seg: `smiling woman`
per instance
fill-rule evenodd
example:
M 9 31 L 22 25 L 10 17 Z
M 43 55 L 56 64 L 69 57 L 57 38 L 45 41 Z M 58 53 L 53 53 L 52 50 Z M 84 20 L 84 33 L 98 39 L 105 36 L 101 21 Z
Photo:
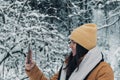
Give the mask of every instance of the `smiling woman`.
M 88 23 L 90 24 L 85 24 L 73 30 L 73 31 L 70 36 L 70 41 L 71 39 L 70 45 L 70 49 L 71 47 L 72 51 L 68 58 L 66 58 L 65 63 L 64 61 L 63 65 L 58 73 L 53 76 L 50 80 L 114 80 L 114 76 L 113 71 L 109 65 L 109 64 L 104 61 L 103 56 L 99 50 L 96 46 L 97 38 L 97 26 L 94 24 Z M 45 76 L 42 71 L 38 69 L 37 65 L 35 63 L 32 59 L 32 55 L 31 55 L 30 60 L 31 60 L 29 64 L 28 63 L 25 64 L 26 72 L 30 79 L 31 80 L 48 80 Z M 31 54 L 32 54 L 32 52 L 30 53 Z M 26 61 L 27 62 L 27 58 Z
M 76 42 L 75 42 L 72 40 L 70 40 L 70 47 L 72 50 L 72 56 L 75 56 L 76 52 Z

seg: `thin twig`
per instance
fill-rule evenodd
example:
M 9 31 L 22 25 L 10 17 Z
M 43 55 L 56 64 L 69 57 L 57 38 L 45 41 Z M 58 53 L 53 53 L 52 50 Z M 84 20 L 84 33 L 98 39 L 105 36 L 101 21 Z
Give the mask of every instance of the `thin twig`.
M 110 24 L 106 25 L 105 25 L 102 27 L 98 28 L 98 30 L 100 30 L 104 28 L 106 28 L 110 26 L 115 24 L 116 22 L 120 20 L 120 15 L 117 20 Z
M 21 15 L 22 15 L 22 11 L 24 10 L 24 6 L 27 4 L 28 0 L 26 0 L 26 1 L 23 6 L 21 10 L 20 15 L 19 15 L 17 23 L 19 23 Z
M 5 17 L 2 9 L 0 9 L 1 13 L 0 16 L 2 16 L 3 23 L 5 24 Z

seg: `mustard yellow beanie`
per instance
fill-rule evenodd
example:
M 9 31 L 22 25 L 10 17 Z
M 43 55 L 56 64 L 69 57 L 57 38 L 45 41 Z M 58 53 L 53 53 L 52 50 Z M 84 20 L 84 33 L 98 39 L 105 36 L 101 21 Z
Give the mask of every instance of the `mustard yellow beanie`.
M 89 24 L 85 24 L 73 30 L 73 31 L 70 36 L 70 39 L 74 41 L 85 48 L 89 50 L 95 47 L 97 42 L 97 25 L 96 25 L 92 23 L 87 23 Z

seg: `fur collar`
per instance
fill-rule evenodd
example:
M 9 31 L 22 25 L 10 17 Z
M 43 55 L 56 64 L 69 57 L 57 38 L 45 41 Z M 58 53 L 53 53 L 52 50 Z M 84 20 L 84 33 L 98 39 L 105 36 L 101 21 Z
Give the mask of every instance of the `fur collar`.
M 102 54 L 101 53 L 97 48 L 96 46 L 95 48 L 91 49 L 84 57 L 82 61 L 79 66 L 79 70 L 77 72 L 76 69 L 74 70 L 69 79 L 70 80 L 83 80 L 92 69 L 102 60 Z M 64 70 L 63 69 L 64 67 L 65 69 L 66 63 L 64 63 L 62 68 L 60 79 L 61 80 L 65 80 L 66 75 L 66 71 Z

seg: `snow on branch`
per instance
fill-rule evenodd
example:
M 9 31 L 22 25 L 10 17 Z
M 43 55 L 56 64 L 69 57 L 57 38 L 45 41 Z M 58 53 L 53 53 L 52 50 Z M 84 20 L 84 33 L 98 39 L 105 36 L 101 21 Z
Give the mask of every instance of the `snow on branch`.
M 105 25 L 102 27 L 101 27 L 97 29 L 100 30 L 104 28 L 111 27 L 109 26 L 113 25 L 120 20 L 120 16 L 119 15 L 118 19 L 113 22 L 113 23 Z
M 5 24 L 5 17 L 2 9 L 0 9 L 0 13 L 1 11 L 0 16 L 2 16 L 3 23 Z
M 25 5 L 27 4 L 28 0 L 26 0 L 22 8 L 19 16 L 18 19 L 17 23 L 19 23 L 20 18 Z

